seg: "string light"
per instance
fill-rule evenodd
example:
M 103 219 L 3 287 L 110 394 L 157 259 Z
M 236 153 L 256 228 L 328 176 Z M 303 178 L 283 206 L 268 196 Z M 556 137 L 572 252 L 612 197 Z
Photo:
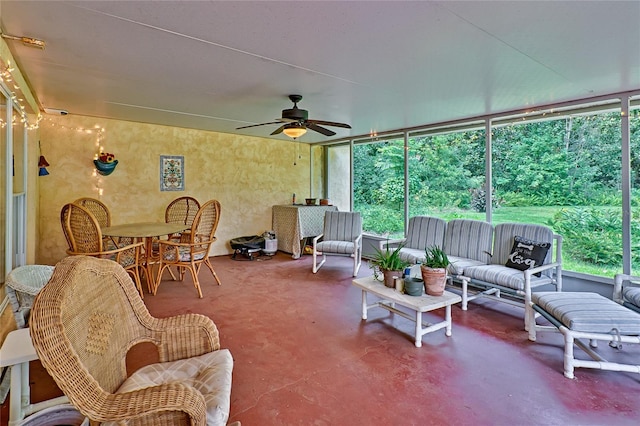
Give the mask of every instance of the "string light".
M 24 97 L 18 97 L 16 92 L 20 92 L 20 95 L 23 96 L 20 86 L 15 83 L 12 73 L 16 69 L 11 66 L 10 60 L 6 64 L 2 63 L 0 67 L 0 83 L 3 83 L 7 88 L 12 87 L 16 90 L 9 93 L 9 97 L 18 110 L 20 117 L 18 119 L 15 115 L 12 119 L 12 124 L 16 124 L 15 120 L 19 120 L 28 130 L 33 130 L 39 128 L 39 124 L 42 119 L 42 115 L 38 112 L 35 123 L 29 123 L 27 120 L 27 116 L 25 106 L 23 105 Z M 0 128 L 5 128 L 7 124 L 1 117 L 0 120 Z

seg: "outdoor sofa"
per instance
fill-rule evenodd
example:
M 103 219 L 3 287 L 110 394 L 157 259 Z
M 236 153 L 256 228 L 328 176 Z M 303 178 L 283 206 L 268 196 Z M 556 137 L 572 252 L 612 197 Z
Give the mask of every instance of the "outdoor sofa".
M 556 291 L 562 291 L 562 238 L 546 226 L 520 223 L 505 223 L 494 226 L 488 222 L 468 219 L 456 219 L 446 222 L 442 219 L 426 216 L 418 216 L 410 218 L 406 239 L 384 240 L 380 242 L 381 250 L 396 247 L 401 244 L 400 257 L 413 264 L 421 263 L 424 259 L 425 248 L 434 245 L 441 247 L 449 257 L 451 264 L 449 268 L 450 279 L 450 287 L 460 288 L 462 293 L 462 309 L 466 311 L 468 301 L 481 297 L 486 297 L 518 306 L 523 307 L 530 303 L 532 290 L 549 286 Z M 525 329 L 528 330 L 527 319 L 525 315 Z

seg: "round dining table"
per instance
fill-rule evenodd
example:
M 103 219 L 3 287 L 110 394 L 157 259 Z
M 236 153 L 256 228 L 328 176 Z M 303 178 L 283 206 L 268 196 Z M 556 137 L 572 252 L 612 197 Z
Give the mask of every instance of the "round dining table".
M 109 226 L 101 229 L 103 235 L 110 237 L 119 237 L 132 238 L 136 240 L 144 240 L 144 252 L 142 260 L 144 272 L 149 290 L 153 292 L 155 288 L 155 282 L 152 267 L 155 260 L 153 256 L 153 238 L 179 233 L 191 228 L 190 226 L 179 223 L 153 222 L 138 222 Z

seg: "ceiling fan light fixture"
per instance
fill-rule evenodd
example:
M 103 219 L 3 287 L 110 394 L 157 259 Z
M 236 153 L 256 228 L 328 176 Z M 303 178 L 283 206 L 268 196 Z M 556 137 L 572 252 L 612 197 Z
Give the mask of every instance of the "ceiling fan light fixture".
M 296 139 L 304 135 L 307 131 L 307 129 L 302 125 L 298 123 L 292 123 L 286 125 L 283 130 L 283 133 L 288 136 L 294 139 Z

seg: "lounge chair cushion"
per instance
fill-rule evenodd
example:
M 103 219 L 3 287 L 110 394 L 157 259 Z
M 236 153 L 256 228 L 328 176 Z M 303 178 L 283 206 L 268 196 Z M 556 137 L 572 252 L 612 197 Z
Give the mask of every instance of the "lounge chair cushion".
M 640 315 L 597 293 L 581 292 L 538 292 L 532 294 L 532 301 L 571 330 L 589 333 L 601 333 L 608 334 L 615 328 L 623 335 L 640 335 Z
M 216 425 L 225 425 L 229 417 L 231 384 L 232 377 L 233 359 L 228 349 L 221 349 L 195 357 L 169 362 L 150 364 L 138 370 L 125 380 L 116 393 L 123 393 L 165 383 L 177 382 L 192 386 L 204 395 L 207 414 L 207 426 Z

